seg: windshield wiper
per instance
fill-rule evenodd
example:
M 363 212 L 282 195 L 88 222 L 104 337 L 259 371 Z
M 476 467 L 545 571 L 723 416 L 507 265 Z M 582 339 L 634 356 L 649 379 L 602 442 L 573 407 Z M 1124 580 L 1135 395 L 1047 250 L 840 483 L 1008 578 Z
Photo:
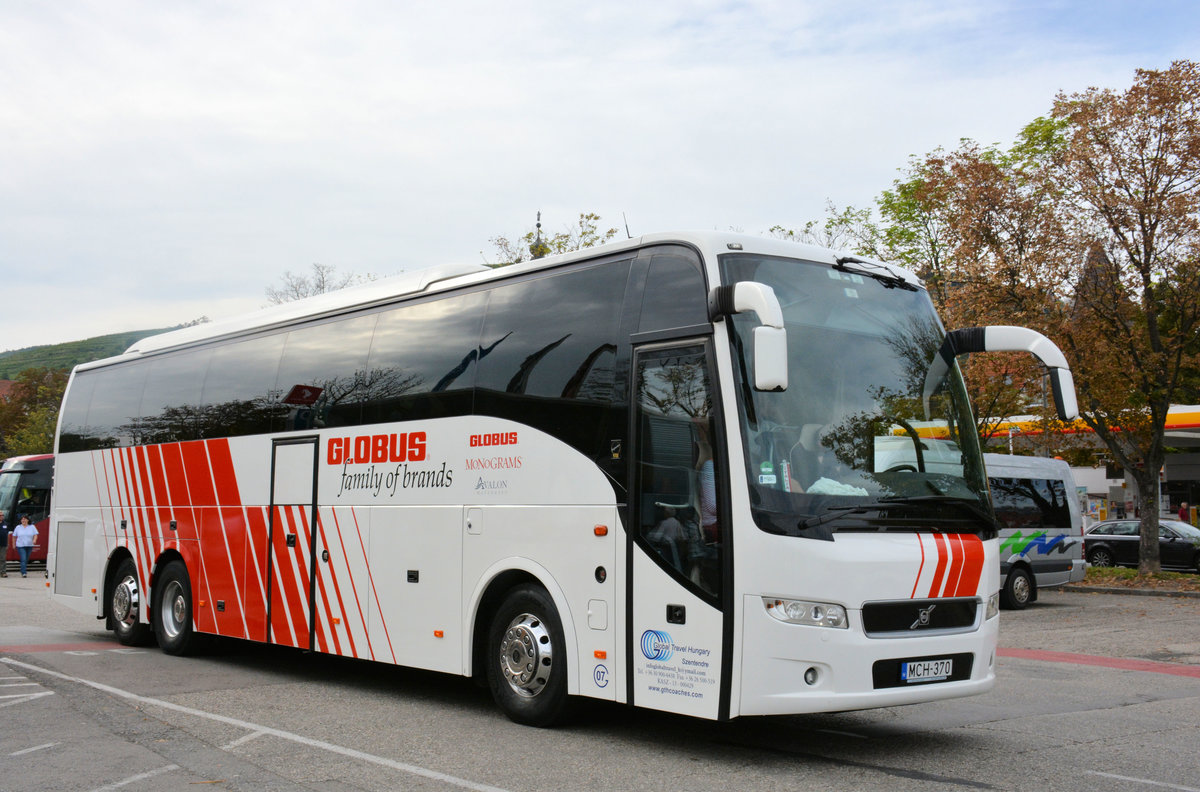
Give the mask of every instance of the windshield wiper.
M 971 501 L 965 498 L 941 495 L 929 495 L 927 496 L 897 497 L 879 499 L 884 503 L 944 504 L 954 506 L 986 522 L 990 525 L 995 524 L 995 518 L 991 513 L 976 505 Z
M 825 513 L 811 516 L 799 522 L 797 527 L 801 530 L 807 530 L 819 526 L 851 514 L 878 510 L 893 504 L 877 502 L 852 506 L 837 506 L 827 508 Z
M 882 498 L 874 502 L 856 505 L 829 507 L 824 514 L 811 516 L 799 522 L 798 526 L 800 530 L 810 529 L 856 513 L 875 511 L 898 507 L 902 508 L 933 504 L 943 504 L 957 507 L 991 526 L 995 524 L 994 517 L 982 508 L 974 505 L 967 499 L 950 496 L 923 496 Z
M 880 282 L 887 288 L 899 288 L 915 292 L 919 291 L 918 287 L 908 282 L 901 277 L 895 274 L 886 266 L 851 256 L 844 256 L 836 259 L 835 269 L 844 272 L 861 275 L 872 278 Z M 844 265 L 851 263 L 858 264 L 872 269 L 852 269 Z

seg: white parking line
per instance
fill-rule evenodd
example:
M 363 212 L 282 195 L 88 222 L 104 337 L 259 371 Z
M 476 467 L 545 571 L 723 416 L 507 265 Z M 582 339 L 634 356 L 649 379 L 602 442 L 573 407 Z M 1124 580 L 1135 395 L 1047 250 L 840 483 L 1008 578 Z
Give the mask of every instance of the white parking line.
M 1129 777 L 1108 773 L 1096 771 L 1087 771 L 1088 774 L 1121 781 L 1132 782 L 1150 786 L 1160 787 L 1185 792 L 1200 792 L 1198 788 L 1139 778 Z
M 18 756 L 31 753 L 53 747 L 61 744 L 57 742 L 53 742 L 13 752 L 8 755 L 11 756 Z
M 82 685 L 142 704 L 154 706 L 230 725 L 328 751 L 336 754 L 477 792 L 509 792 L 502 788 L 474 782 L 418 766 L 396 761 L 304 736 L 238 719 L 206 712 L 159 699 L 147 697 L 97 682 L 67 675 L 45 668 L 0 656 L 1 663 Z M 104 791 L 116 787 L 103 787 Z
M 0 708 L 11 706 L 44 697 L 54 695 L 53 691 L 44 691 L 36 693 L 31 693 L 0 696 L 0 699 L 11 699 L 4 701 L 0 701 Z
M 245 735 L 223 746 L 222 745 L 222 750 L 228 750 L 243 744 L 259 737 L 264 736 L 265 733 L 261 731 L 256 731 Z
M 126 785 L 150 778 L 179 769 L 178 765 L 172 764 L 130 777 L 117 782 L 94 789 L 90 792 L 110 792 Z

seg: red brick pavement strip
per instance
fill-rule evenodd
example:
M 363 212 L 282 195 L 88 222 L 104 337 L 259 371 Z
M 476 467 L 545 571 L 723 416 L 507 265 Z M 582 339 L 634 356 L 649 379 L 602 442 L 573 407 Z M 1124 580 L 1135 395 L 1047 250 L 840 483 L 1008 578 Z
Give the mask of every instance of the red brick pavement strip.
M 1096 666 L 1116 669 L 1168 674 L 1200 679 L 1200 666 L 1174 664 L 1156 661 L 1107 657 L 1051 651 L 1008 648 L 998 648 L 997 652 L 998 656 L 1051 662 L 1061 662 L 1079 665 Z

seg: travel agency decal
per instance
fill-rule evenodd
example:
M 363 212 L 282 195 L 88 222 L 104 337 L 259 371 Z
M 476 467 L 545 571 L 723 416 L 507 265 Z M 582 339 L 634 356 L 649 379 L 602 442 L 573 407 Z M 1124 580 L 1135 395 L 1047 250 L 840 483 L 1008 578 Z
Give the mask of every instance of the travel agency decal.
M 648 662 L 638 666 L 639 685 L 650 693 L 694 699 L 702 699 L 711 693 L 715 693 L 717 684 L 715 663 L 711 649 L 686 645 L 677 644 L 668 633 L 662 630 L 645 630 L 640 639 L 640 651 Z

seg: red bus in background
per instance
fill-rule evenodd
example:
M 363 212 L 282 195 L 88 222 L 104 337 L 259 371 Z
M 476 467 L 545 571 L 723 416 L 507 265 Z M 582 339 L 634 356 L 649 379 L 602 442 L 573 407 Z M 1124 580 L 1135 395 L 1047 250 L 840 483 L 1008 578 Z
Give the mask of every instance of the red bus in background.
M 19 524 L 21 515 L 28 515 L 31 523 L 37 527 L 39 536 L 37 545 L 29 559 L 34 562 L 45 562 L 47 556 L 51 491 L 55 457 L 51 454 L 11 457 L 0 464 L 0 509 L 10 529 L 10 538 L 5 549 L 5 561 L 17 562 L 19 558 L 11 537 L 13 528 Z

